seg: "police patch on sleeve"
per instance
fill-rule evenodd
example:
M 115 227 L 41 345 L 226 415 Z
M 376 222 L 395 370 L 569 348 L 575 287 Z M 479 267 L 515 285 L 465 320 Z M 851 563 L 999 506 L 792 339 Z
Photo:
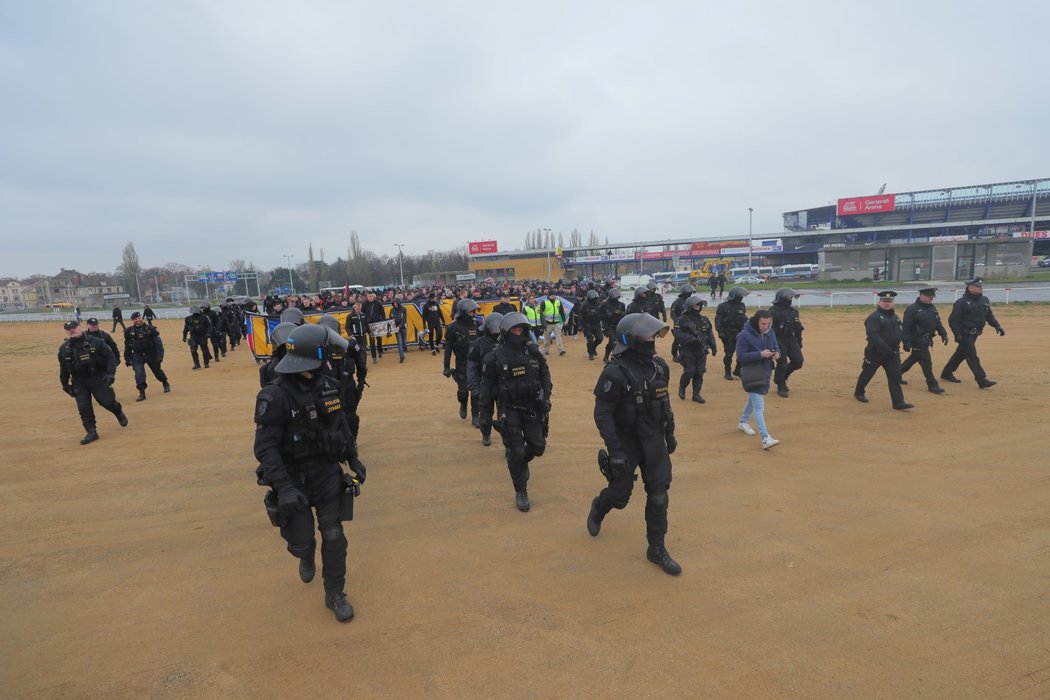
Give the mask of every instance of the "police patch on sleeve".
M 266 417 L 271 408 L 272 399 L 268 396 L 258 396 L 255 412 L 255 416 L 257 419 Z
M 611 380 L 607 379 L 602 383 L 601 388 L 601 393 L 608 393 L 612 390 L 613 383 Z

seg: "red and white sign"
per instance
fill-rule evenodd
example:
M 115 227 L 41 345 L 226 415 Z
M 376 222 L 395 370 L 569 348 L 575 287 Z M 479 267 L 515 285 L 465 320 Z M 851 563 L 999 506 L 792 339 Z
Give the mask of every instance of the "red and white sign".
M 492 240 L 490 241 L 485 241 L 469 242 L 468 247 L 468 255 L 474 255 L 492 253 L 498 252 L 497 240 Z
M 895 194 L 861 197 L 839 198 L 837 212 L 839 216 L 864 214 L 884 212 L 891 212 L 895 210 Z
M 1031 232 L 1025 231 L 1015 232 L 1011 235 L 1016 238 L 1046 239 L 1050 237 L 1050 231 L 1033 231 Z
M 692 256 L 699 256 L 716 257 L 720 255 L 720 248 L 718 244 L 714 245 L 707 243 L 693 243 L 690 252 Z

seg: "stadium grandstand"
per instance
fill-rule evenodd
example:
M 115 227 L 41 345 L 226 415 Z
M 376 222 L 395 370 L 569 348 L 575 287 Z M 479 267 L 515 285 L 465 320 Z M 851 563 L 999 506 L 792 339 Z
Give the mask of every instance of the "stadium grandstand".
M 899 193 L 839 198 L 836 203 L 783 213 L 783 232 L 718 237 L 700 234 L 694 238 L 638 241 L 542 250 L 496 252 L 494 248 L 469 256 L 469 271 L 499 279 L 521 277 L 523 271 L 539 279 L 618 277 L 625 274 L 652 274 L 670 271 L 710 269 L 713 262 L 735 269 L 750 264 L 755 267 L 781 268 L 786 265 L 817 264 L 820 279 L 883 279 L 903 281 L 960 280 L 979 275 L 988 279 L 1018 279 L 1030 273 L 1034 255 L 1050 255 L 1050 178 Z

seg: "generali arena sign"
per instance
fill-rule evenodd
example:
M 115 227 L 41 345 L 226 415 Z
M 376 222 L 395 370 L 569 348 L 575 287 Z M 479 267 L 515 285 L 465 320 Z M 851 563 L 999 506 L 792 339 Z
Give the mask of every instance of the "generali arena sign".
M 498 252 L 497 240 L 492 240 L 490 241 L 482 241 L 470 242 L 468 248 L 468 255 L 474 255 L 492 253 Z
M 863 197 L 839 198 L 837 212 L 839 216 L 886 212 L 891 212 L 895 210 L 895 194 Z

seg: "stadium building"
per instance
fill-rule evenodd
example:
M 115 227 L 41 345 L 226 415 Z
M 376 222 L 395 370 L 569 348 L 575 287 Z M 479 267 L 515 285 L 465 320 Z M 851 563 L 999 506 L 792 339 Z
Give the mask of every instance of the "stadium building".
M 818 264 L 820 279 L 885 279 L 901 281 L 961 280 L 977 276 L 992 280 L 1021 278 L 1030 273 L 1033 254 L 1050 254 L 1050 179 L 1042 179 L 837 199 L 835 204 L 783 213 L 784 231 L 771 234 L 640 241 L 543 250 L 495 252 L 495 240 L 488 249 L 470 252 L 469 269 L 480 278 L 600 278 L 674 271 L 747 266 L 750 253 L 752 267 L 773 268 L 797 264 Z

